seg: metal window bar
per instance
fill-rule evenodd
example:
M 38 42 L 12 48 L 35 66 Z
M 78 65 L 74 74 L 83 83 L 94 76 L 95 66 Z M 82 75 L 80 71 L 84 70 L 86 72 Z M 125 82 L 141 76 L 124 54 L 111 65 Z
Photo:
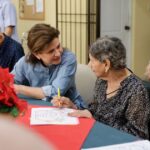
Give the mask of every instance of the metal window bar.
M 86 64 L 88 61 L 88 52 L 89 46 L 95 40 L 98 35 L 97 30 L 98 32 L 97 28 L 101 28 L 96 24 L 97 16 L 97 8 L 98 10 L 97 3 L 99 6 L 98 0 L 56 0 L 56 24 L 58 29 L 59 29 L 61 36 L 60 38 L 63 46 L 68 48 L 76 54 L 78 63 L 82 63 Z

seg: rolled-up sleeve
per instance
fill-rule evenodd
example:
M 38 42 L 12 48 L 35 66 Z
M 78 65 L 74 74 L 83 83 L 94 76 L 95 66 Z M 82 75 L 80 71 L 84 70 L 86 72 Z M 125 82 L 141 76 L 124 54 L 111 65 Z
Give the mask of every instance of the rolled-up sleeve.
M 26 70 L 28 70 L 26 66 L 25 60 L 25 56 L 24 56 L 21 58 L 20 59 L 15 65 L 12 71 L 11 70 L 11 74 L 15 75 L 14 76 L 14 82 L 17 84 L 23 84 L 27 85 L 28 82 L 25 76 L 27 76 L 25 75 L 30 73 Z

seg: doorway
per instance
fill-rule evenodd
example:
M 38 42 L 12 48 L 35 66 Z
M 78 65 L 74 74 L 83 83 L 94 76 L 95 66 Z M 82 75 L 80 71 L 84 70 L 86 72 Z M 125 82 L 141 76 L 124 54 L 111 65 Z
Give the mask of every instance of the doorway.
M 127 65 L 130 69 L 131 65 L 131 27 L 131 0 L 101 0 L 100 7 L 100 36 L 108 35 L 109 36 L 115 36 L 121 39 L 125 46 L 127 51 Z

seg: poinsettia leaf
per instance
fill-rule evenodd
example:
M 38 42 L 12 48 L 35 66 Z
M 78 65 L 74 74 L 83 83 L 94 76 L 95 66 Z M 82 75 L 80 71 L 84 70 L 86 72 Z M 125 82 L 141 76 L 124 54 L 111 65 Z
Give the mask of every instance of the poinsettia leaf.
M 14 88 L 14 77 L 11 73 L 10 75 L 8 68 L 6 69 L 0 67 L 0 112 L 9 112 L 15 117 L 19 115 L 19 113 L 20 113 L 24 112 L 27 108 L 27 102 L 23 100 L 20 100 L 17 95 Z
M 0 112 L 2 113 L 6 113 L 10 111 L 11 109 L 11 108 L 5 105 L 2 105 L 0 108 Z
M 17 117 L 19 115 L 19 111 L 17 107 L 15 106 L 11 109 L 10 113 L 12 116 Z

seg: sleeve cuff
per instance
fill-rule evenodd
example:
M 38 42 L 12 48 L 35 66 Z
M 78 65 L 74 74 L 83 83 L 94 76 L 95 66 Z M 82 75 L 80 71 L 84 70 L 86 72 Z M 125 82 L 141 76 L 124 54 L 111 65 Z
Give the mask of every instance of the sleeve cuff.
M 45 86 L 43 87 L 42 88 L 43 92 L 45 96 L 46 97 L 51 97 L 51 87 L 49 86 Z

